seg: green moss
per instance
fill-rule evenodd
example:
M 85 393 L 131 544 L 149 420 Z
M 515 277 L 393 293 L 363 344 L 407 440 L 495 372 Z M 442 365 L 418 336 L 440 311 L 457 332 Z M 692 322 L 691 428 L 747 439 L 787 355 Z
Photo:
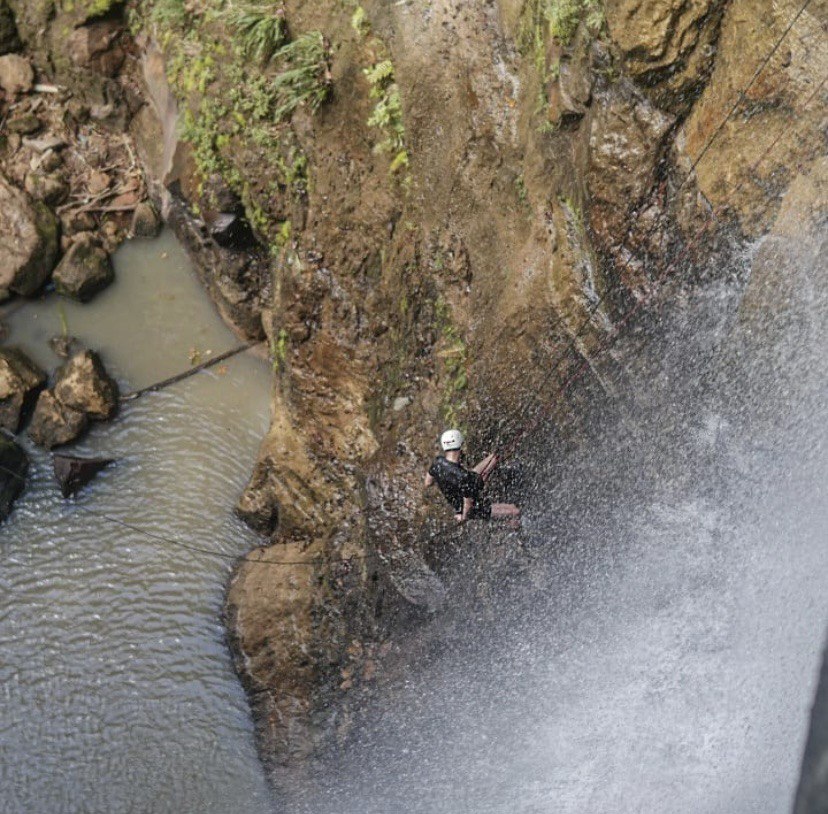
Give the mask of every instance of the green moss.
M 84 21 L 103 16 L 107 14 L 114 9 L 123 5 L 124 0 L 63 0 L 62 7 L 65 12 L 74 14 Z
M 285 220 L 279 226 L 275 238 L 270 247 L 272 257 L 280 257 L 283 253 L 286 247 L 290 245 L 292 233 L 292 224 L 290 220 Z
M 357 6 L 351 18 L 351 27 L 361 39 L 369 35 L 371 30 L 371 25 L 367 18 L 365 10 L 362 6 Z
M 289 344 L 289 336 L 284 328 L 281 328 L 276 338 L 271 341 L 270 346 L 271 357 L 273 370 L 277 373 L 282 372 L 286 369 Z
M 585 222 L 582 207 L 572 198 L 565 195 L 560 195 L 558 199 L 565 211 L 568 221 L 579 236 L 583 236 L 585 232 Z
M 518 33 L 518 43 L 521 53 L 531 58 L 538 77 L 538 87 L 535 111 L 536 115 L 542 114 L 548 105 L 547 86 L 558 78 L 560 70 L 560 60 L 556 60 L 551 64 L 547 64 L 547 47 L 550 40 L 564 47 L 570 45 L 582 22 L 591 33 L 597 36 L 603 28 L 604 22 L 603 0 L 528 0 L 524 6 Z M 549 123 L 545 121 L 540 130 L 550 130 Z
M 156 0 L 152 3 L 149 17 L 150 21 L 162 37 L 176 27 L 183 26 L 187 23 L 187 11 L 183 0 Z

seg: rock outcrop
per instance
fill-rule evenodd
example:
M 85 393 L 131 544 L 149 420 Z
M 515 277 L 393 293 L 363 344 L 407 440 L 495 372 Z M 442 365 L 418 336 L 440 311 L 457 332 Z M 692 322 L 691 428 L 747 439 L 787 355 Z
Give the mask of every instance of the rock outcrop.
M 12 433 L 17 433 L 33 405 L 39 391 L 46 382 L 46 374 L 21 351 L 16 348 L 2 347 L 0 351 L 0 427 Z
M 15 501 L 22 491 L 25 485 L 25 480 L 28 469 L 28 459 L 22 448 L 13 441 L 0 436 L 0 524 L 8 517 Z
M 657 109 L 630 80 L 622 79 L 595 98 L 590 119 L 589 148 L 589 164 L 586 181 L 590 204 L 590 226 L 597 246 L 608 253 L 618 253 L 621 264 L 625 261 L 626 242 L 637 212 L 656 183 L 660 162 L 664 157 L 665 139 L 675 121 L 674 117 Z
M 24 295 L 32 295 L 45 283 L 53 269 L 58 256 L 58 224 L 53 214 L 43 203 L 32 201 L 27 194 L 13 187 L 4 177 L 0 176 L 0 273 L 0 289 Z
M 71 443 L 81 436 L 88 426 L 88 420 L 85 413 L 67 406 L 58 400 L 51 390 L 45 390 L 40 393 L 28 430 L 29 437 L 38 445 L 48 449 Z
M 751 0 L 732 0 L 722 21 L 714 69 L 678 136 L 687 161 L 699 162 L 696 170 L 699 188 L 714 207 L 725 205 L 740 213 L 743 227 L 753 235 L 760 234 L 772 220 L 786 188 L 815 159 L 824 154 L 824 90 L 821 95 L 819 79 L 828 74 L 828 49 L 814 45 L 825 41 L 825 23 L 828 13 L 824 0 L 807 5 L 790 1 L 757 5 Z M 748 86 L 761 60 L 769 55 L 777 42 L 781 44 L 773 53 L 768 64 L 741 98 L 741 90 Z M 711 148 L 705 148 L 736 101 L 738 112 L 727 119 Z M 796 17 L 796 24 L 783 41 L 779 40 Z M 776 206 L 768 206 L 769 198 L 776 201 Z M 745 59 L 745 53 L 754 54 L 753 59 Z
M 52 278 L 58 293 L 85 303 L 114 280 L 114 272 L 109 255 L 95 236 L 90 234 L 82 234 L 76 238 L 53 272 Z
M 95 352 L 87 350 L 75 354 L 57 371 L 53 388 L 40 393 L 29 428 L 29 435 L 35 443 L 48 449 L 70 443 L 82 435 L 90 421 L 104 421 L 115 415 L 118 407 L 118 388 L 116 383 L 107 373 L 99 357 Z
M 0 88 L 11 97 L 28 92 L 32 89 L 34 81 L 34 72 L 28 59 L 18 54 L 7 54 L 0 57 Z
M 56 399 L 69 408 L 85 413 L 92 420 L 107 420 L 116 413 L 118 405 L 118 385 L 107 373 L 98 355 L 93 351 L 86 350 L 77 354 L 58 370 L 53 390 Z
M 767 188 L 788 189 L 793 166 L 804 172 L 817 156 L 819 106 L 807 110 L 802 136 L 784 135 L 776 163 L 760 171 L 766 182 L 741 189 L 729 219 L 708 224 L 711 203 L 722 203 L 778 130 L 765 134 L 750 117 L 793 130 L 792 110 L 815 88 L 804 77 L 826 75 L 821 55 L 794 40 L 774 59 L 693 174 L 693 163 L 799 5 L 795 3 L 727 4 L 718 0 L 610 0 L 605 22 L 574 18 L 550 35 L 543 4 L 502 1 L 495 4 L 412 3 L 394 6 L 368 1 L 356 34 L 348 22 L 299 2 L 286 4 L 287 17 L 306 29 L 318 26 L 339 43 L 331 70 L 337 94 L 318 117 L 295 116 L 291 143 L 307 155 L 314 182 L 293 211 L 282 197 L 266 194 L 265 165 L 240 134 L 218 162 L 247 179 L 263 225 L 291 218 L 292 231 L 275 267 L 272 303 L 262 312 L 277 372 L 272 427 L 239 508 L 254 527 L 273 536 L 267 557 L 289 549 L 322 558 L 313 574 L 295 575 L 288 592 L 284 579 L 244 562 L 231 583 L 226 604 L 238 663 L 248 687 L 290 687 L 256 694 L 255 705 L 264 752 L 278 763 L 274 775 L 326 737 L 312 722 L 318 696 L 332 665 L 347 662 L 346 637 L 370 641 L 398 605 L 438 605 L 438 583 L 412 584 L 387 570 L 396 552 L 422 550 L 417 531 L 427 513 L 417 479 L 432 450 L 427 437 L 446 421 L 466 418 L 481 446 L 514 434 L 522 404 L 549 405 L 545 416 L 577 434 L 576 387 L 562 400 L 558 388 L 589 370 L 590 393 L 611 393 L 642 344 L 613 342 L 633 303 L 647 303 L 668 273 L 686 285 L 736 263 L 729 254 L 760 208 L 766 225 L 779 209 Z M 381 88 L 400 96 L 409 191 L 401 193 L 378 152 L 366 148 L 384 137 L 366 126 Z M 324 558 L 357 541 L 361 554 L 383 553 L 384 567 L 353 566 L 344 580 Z M 359 84 L 381 62 L 386 84 L 375 88 Z M 209 102 L 221 96 L 222 78 L 214 77 L 203 94 Z M 819 14 L 811 9 L 801 21 L 817 39 Z M 674 266 L 692 244 L 692 273 Z M 345 680 L 338 697 L 344 706 L 355 687 Z M 385 607 L 380 619 L 364 610 L 375 601 Z M 312 665 L 294 655 L 310 650 L 317 654 Z M 393 410 L 402 393 L 407 408 Z
M 53 471 L 61 490 L 62 496 L 66 498 L 73 496 L 92 480 L 98 472 L 113 463 L 113 459 L 103 458 L 84 458 L 76 456 L 61 454 L 54 454 L 53 459 Z
M 622 53 L 624 68 L 658 105 L 672 112 L 685 112 L 690 109 L 713 67 L 721 19 L 726 6 L 726 0 L 610 0 L 606 4 L 606 17 L 610 35 Z

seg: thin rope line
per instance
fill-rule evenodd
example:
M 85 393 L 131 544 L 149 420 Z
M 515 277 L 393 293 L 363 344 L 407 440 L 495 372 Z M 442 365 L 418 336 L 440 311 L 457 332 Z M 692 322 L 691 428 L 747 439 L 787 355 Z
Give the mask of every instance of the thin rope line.
M 784 40 L 810 4 L 812 0 L 807 0 L 788 25 L 771 50 L 758 66 L 747 85 L 740 93 L 736 101 L 728 113 L 716 129 L 701 152 L 692 164 L 690 170 L 691 174 L 696 168 L 707 152 L 715 139 L 744 100 L 746 94 L 753 85 L 760 74 L 768 64 L 778 50 Z
M 143 535 L 151 539 L 169 544 L 191 552 L 204 554 L 235 563 L 241 560 L 252 563 L 259 563 L 271 565 L 317 565 L 322 564 L 327 561 L 323 558 L 299 561 L 291 560 L 248 559 L 251 553 L 235 556 L 190 544 L 174 538 L 159 534 L 142 527 L 100 511 L 87 507 L 80 503 L 73 503 L 76 508 L 89 515 L 130 530 Z M 372 555 L 355 555 L 351 557 L 327 560 L 334 563 L 340 562 L 344 563 L 369 559 Z M 0 464 L 1 471 L 25 483 L 27 478 Z
M 588 368 L 595 359 L 611 347 L 623 328 L 641 308 L 654 300 L 661 292 L 658 288 L 678 263 L 710 228 L 713 221 L 709 218 L 682 252 L 664 271 L 657 279 L 653 292 L 630 309 L 621 321 L 615 325 L 606 342 L 591 358 L 584 360 L 537 417 L 529 423 L 507 447 L 502 457 L 507 458 L 531 429 L 537 426 L 551 407 Z M 204 554 L 235 563 L 241 560 L 251 564 L 262 564 L 278 566 L 313 566 L 325 563 L 325 559 L 293 561 L 285 560 L 249 559 L 250 553 L 236 557 L 186 543 L 177 539 L 158 534 L 75 502 L 76 507 L 88 514 L 128 529 L 152 539 L 172 545 L 191 552 Z M 738 107 L 747 92 L 812 0 L 806 1 L 771 51 L 762 62 L 730 111 L 714 132 L 707 144 L 691 167 L 691 173 L 728 120 Z M 781 131 L 751 168 L 748 175 L 752 174 L 777 144 L 785 131 Z M 356 555 L 347 558 L 327 559 L 329 563 L 346 563 L 366 560 L 373 556 L 381 556 L 379 552 L 375 555 Z M 614 288 L 608 288 L 596 303 L 582 327 L 586 325 L 601 303 Z M 828 79 L 827 74 L 812 93 L 803 107 L 807 107 Z M 0 464 L 0 470 L 24 482 L 26 478 Z M 562 354 L 540 386 L 537 392 L 556 371 L 557 365 L 563 358 Z M 729 194 L 735 195 L 749 179 L 747 175 Z M 455 529 L 448 527 L 432 536 L 432 541 Z M 566 350 L 574 349 L 574 343 L 579 338 L 578 334 Z M 724 202 L 716 209 L 721 212 L 725 207 Z M 525 415 L 529 409 L 524 409 L 520 415 Z
M 666 278 L 695 246 L 712 225 L 713 220 L 709 218 L 675 261 L 669 264 L 656 280 L 656 285 L 649 296 L 637 302 L 613 328 L 604 344 L 589 358 L 584 360 L 552 398 L 547 401 L 546 406 L 533 421 L 523 427 L 521 431 L 505 449 L 503 456 L 504 460 L 512 454 L 521 440 L 539 424 L 547 416 L 554 404 L 580 376 L 582 376 L 595 360 L 611 347 L 620 334 L 621 330 L 641 308 L 653 301 L 661 293 L 659 288 Z M 782 130 L 771 142 L 743 179 L 731 192 L 731 196 L 738 193 L 758 167 L 773 150 L 787 131 Z M 826 74 L 805 102 L 802 109 L 807 108 L 828 80 L 828 74 Z M 717 207 L 720 212 L 726 208 L 726 202 Z M 770 200 L 763 209 L 768 209 L 771 205 Z
M 593 318 L 603 303 L 616 291 L 622 288 L 622 275 L 629 267 L 633 259 L 631 254 L 618 271 L 614 284 L 608 286 L 589 309 L 585 318 L 574 335 L 567 340 L 565 348 L 557 356 L 550 366 L 549 372 L 535 389 L 536 395 L 518 415 L 524 417 L 539 400 L 541 390 L 558 370 L 561 363 L 571 351 L 577 356 L 581 355 L 576 345 L 584 335 Z M 748 91 L 767 65 L 795 24 L 810 4 L 811 0 L 806 0 L 767 55 L 759 64 L 747 85 L 742 88 L 734 104 L 711 135 L 701 152 L 693 162 L 688 173 L 676 189 L 674 194 L 678 193 L 690 179 L 697 166 L 733 114 L 738 108 Z M 644 238 L 650 237 L 658 226 L 654 223 L 650 230 L 645 233 Z M 629 229 L 626 238 L 632 233 Z M 717 217 L 713 212 L 713 217 Z

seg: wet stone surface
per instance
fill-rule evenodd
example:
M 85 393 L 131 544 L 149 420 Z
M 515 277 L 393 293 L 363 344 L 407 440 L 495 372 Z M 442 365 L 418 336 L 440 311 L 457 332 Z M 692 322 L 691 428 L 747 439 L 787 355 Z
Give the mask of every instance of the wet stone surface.
M 18 348 L 5 347 L 0 349 L 0 428 L 15 433 L 19 430 L 27 412 L 32 406 L 38 391 L 45 383 L 47 375 Z
M 26 475 L 28 468 L 28 458 L 20 446 L 7 438 L 0 437 L 0 522 L 6 519 L 11 511 L 13 504 L 24 488 Z
M 82 234 L 72 244 L 54 271 L 52 277 L 58 293 L 85 303 L 114 280 L 114 273 L 109 255 L 96 238 L 90 234 Z

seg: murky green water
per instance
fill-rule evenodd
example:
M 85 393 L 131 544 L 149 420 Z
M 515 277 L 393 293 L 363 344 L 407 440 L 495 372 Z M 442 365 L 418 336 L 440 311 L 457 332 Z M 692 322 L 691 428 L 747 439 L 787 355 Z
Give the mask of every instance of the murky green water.
M 25 814 L 68 812 L 226 812 L 259 814 L 271 810 L 271 801 L 255 751 L 247 703 L 232 670 L 219 613 L 231 561 L 185 551 L 82 512 L 74 502 L 62 500 L 51 477 L 51 457 L 25 444 L 32 455 L 33 475 L 26 492 L 0 531 L 0 811 Z M 256 543 L 255 537 L 232 516 L 231 509 L 244 484 L 268 420 L 269 373 L 266 362 L 243 355 L 167 389 L 127 404 L 116 422 L 96 427 L 76 450 L 117 458 L 78 499 L 78 504 L 167 536 L 234 557 Z M 24 306 L 9 318 L 9 344 L 18 344 L 51 371 L 60 363 L 45 343 L 67 323 L 69 332 L 97 350 L 126 392 L 189 367 L 190 350 L 218 353 L 237 344 L 201 290 L 175 240 L 167 232 L 157 240 L 128 243 L 116 256 L 117 284 L 83 307 L 54 297 Z

